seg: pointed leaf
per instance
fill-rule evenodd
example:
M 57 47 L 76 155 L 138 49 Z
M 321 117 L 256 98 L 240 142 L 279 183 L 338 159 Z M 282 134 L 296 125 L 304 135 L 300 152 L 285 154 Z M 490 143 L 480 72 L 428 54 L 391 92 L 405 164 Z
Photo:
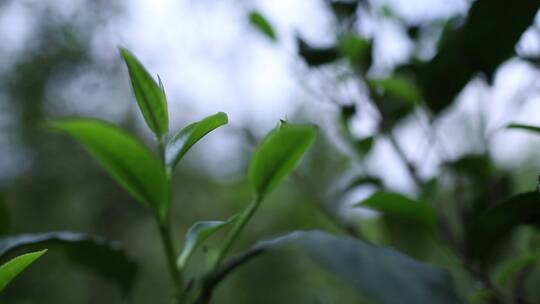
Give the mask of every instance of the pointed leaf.
M 253 26 L 270 39 L 274 41 L 278 38 L 277 37 L 274 30 L 272 26 L 268 21 L 262 14 L 257 11 L 254 10 L 249 13 L 249 20 L 252 26 Z
M 309 66 L 315 67 L 331 63 L 341 58 L 342 56 L 339 48 L 335 46 L 321 47 L 315 47 L 310 45 L 300 37 L 297 38 L 298 53 Z
M 532 191 L 513 196 L 507 200 L 492 207 L 482 213 L 471 221 L 467 228 L 467 244 L 471 250 L 471 253 L 478 257 L 483 257 L 491 253 L 501 242 L 510 233 L 516 228 L 522 225 L 531 225 L 540 226 L 540 196 L 537 191 Z
M 137 200 L 152 209 L 162 220 L 166 216 L 169 206 L 169 196 L 168 181 L 163 167 L 140 142 L 124 131 L 113 125 L 102 121 L 91 119 L 67 119 L 55 122 L 54 127 L 68 133 L 79 141 L 124 188 L 128 192 Z
M 145 120 L 150 129 L 159 137 L 160 137 L 168 132 L 168 116 L 167 103 L 161 80 L 159 85 L 147 71 L 137 58 L 127 49 L 121 48 L 120 52 L 127 66 L 131 81 L 132 86 L 137 102 Z
M 238 218 L 235 216 L 225 221 L 203 221 L 195 223 L 188 231 L 186 235 L 186 239 L 184 247 L 177 261 L 177 265 L 180 269 L 184 268 L 187 262 L 196 249 L 200 245 L 207 239 L 212 235 L 217 232 L 222 228 L 235 221 Z
M 358 206 L 368 208 L 380 212 L 385 215 L 403 219 L 427 226 L 434 226 L 436 219 L 431 207 L 425 203 L 416 201 L 406 197 L 398 193 L 387 192 L 381 191 L 377 191 L 367 199 L 355 205 Z
M 536 133 L 540 133 L 540 127 L 531 125 L 515 123 L 514 123 L 507 125 L 507 128 L 512 129 L 520 129 L 530 131 Z
M 256 149 L 251 160 L 249 171 L 249 178 L 253 189 L 257 195 L 261 198 L 274 189 L 297 167 L 302 157 L 315 141 L 317 133 L 317 128 L 310 125 L 297 125 L 285 123 L 279 126 L 269 133 L 266 137 Z
M 320 231 L 298 231 L 283 236 L 257 243 L 252 249 L 231 260 L 223 266 L 223 272 L 218 272 L 208 286 L 213 288 L 229 273 L 235 268 L 264 253 L 284 248 L 296 248 L 311 258 L 315 264 L 349 284 L 360 294 L 374 303 L 390 304 L 419 303 L 456 304 L 461 302 L 454 291 L 452 279 L 447 270 L 418 261 L 390 248 L 372 245 L 360 240 L 342 236 L 336 236 Z
M 46 249 L 41 251 L 24 254 L 16 257 L 4 264 L 0 266 L 0 292 L 5 289 L 8 284 L 17 276 L 24 270 L 47 251 Z
M 118 284 L 124 293 L 129 292 L 134 282 L 137 269 L 137 265 L 128 257 L 119 242 L 111 241 L 101 237 L 71 232 L 46 232 L 48 233 L 28 234 L 23 234 L 0 238 L 0 260 L 20 251 L 30 251 L 45 247 L 51 249 L 51 251 L 64 253 L 70 260 L 81 266 Z
M 217 128 L 228 123 L 228 118 L 226 114 L 222 112 L 220 112 L 207 117 L 200 121 L 191 124 L 185 127 L 176 134 L 168 143 L 166 149 L 166 162 L 168 167 L 174 169 L 177 164 L 195 143 L 196 143 L 206 135 Z

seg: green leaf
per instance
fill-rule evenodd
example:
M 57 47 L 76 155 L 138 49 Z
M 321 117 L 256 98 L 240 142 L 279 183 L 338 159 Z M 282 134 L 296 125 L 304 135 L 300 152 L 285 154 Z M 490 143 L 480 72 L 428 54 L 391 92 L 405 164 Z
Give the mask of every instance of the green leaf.
M 368 41 L 356 35 L 352 34 L 347 34 L 340 38 L 340 42 L 341 52 L 344 56 L 348 58 L 350 62 L 353 66 L 359 66 L 366 70 L 371 66 L 372 56 L 372 44 Z
M 336 236 L 320 231 L 298 231 L 283 236 L 257 243 L 252 249 L 226 263 L 223 268 L 230 272 L 232 267 L 236 267 L 262 254 L 285 248 L 296 248 L 310 257 L 315 264 L 349 284 L 361 295 L 374 303 L 392 304 L 413 303 L 423 303 L 456 304 L 460 302 L 454 290 L 451 277 L 446 270 L 418 261 L 390 248 L 372 245 L 360 240 L 342 236 Z
M 426 103 L 433 112 L 438 113 L 448 107 L 459 93 L 476 73 L 483 72 L 489 80 L 500 65 L 514 54 L 516 45 L 524 32 L 531 25 L 540 6 L 537 0 L 510 1 L 506 0 L 480 0 L 472 2 L 465 24 L 456 27 L 456 22 L 450 22 L 443 33 L 440 45 L 437 54 L 429 61 L 418 66 L 419 84 L 421 86 Z
M 334 46 L 324 47 L 314 47 L 310 45 L 300 37 L 297 38 L 298 53 L 309 66 L 315 67 L 331 63 L 341 58 L 341 53 L 338 47 Z
M 131 81 L 132 86 L 137 102 L 145 120 L 150 129 L 159 137 L 161 137 L 168 132 L 168 116 L 167 103 L 161 79 L 159 85 L 135 56 L 128 50 L 120 47 L 120 52 L 127 66 Z
M 23 234 L 0 238 L 0 260 L 4 259 L 13 254 L 20 251 L 31 251 L 46 247 L 53 252 L 62 252 L 73 262 L 97 274 L 118 284 L 124 293 L 128 293 L 133 285 L 137 270 L 137 266 L 126 254 L 119 242 L 111 241 L 101 237 L 71 232 L 46 232 L 48 233 L 28 234 Z
M 179 269 L 183 269 L 191 256 L 197 248 L 200 245 L 207 239 L 219 230 L 235 221 L 239 217 L 235 216 L 225 221 L 203 221 L 195 223 L 188 231 L 186 235 L 186 239 L 184 247 L 177 261 L 177 265 Z
M 270 39 L 274 41 L 278 39 L 275 32 L 272 26 L 268 21 L 262 14 L 257 11 L 254 10 L 249 13 L 249 20 L 252 26 L 253 26 Z
M 339 21 L 344 21 L 349 19 L 355 15 L 357 11 L 358 7 L 358 5 L 360 1 L 356 0 L 349 1 L 345 0 L 330 0 L 332 1 L 328 1 L 332 10 L 332 11 L 336 17 Z
M 16 257 L 4 264 L 0 266 L 0 292 L 4 290 L 9 283 L 24 270 L 47 251 L 46 249 L 41 251 L 24 254 Z
M 91 119 L 67 119 L 54 122 L 54 127 L 66 132 L 78 140 L 124 188 L 128 192 L 138 201 L 144 205 L 150 207 L 162 221 L 167 215 L 169 206 L 169 189 L 167 176 L 163 167 L 142 144 L 130 135 L 114 125 L 102 121 Z
M 417 103 L 421 100 L 421 95 L 420 93 L 414 84 L 405 78 L 398 76 L 382 79 L 372 79 L 367 81 L 367 83 L 372 90 L 376 90 L 380 91 L 380 94 L 390 97 L 398 99 L 402 101 L 413 105 Z
M 0 235 L 2 235 L 8 232 L 9 231 L 10 223 L 10 219 L 7 207 L 3 198 L 1 194 L 0 195 Z
M 297 125 L 285 123 L 279 126 L 269 133 L 256 149 L 252 158 L 249 169 L 249 177 L 251 185 L 256 194 L 262 199 L 268 193 L 277 187 L 298 165 L 302 157 L 315 141 L 317 133 L 317 127 L 310 125 Z
M 398 193 L 387 192 L 381 191 L 377 191 L 367 199 L 355 205 L 356 206 L 368 208 L 382 213 L 383 214 L 404 219 L 427 226 L 433 226 L 436 222 L 436 218 L 431 207 L 425 203 L 416 201 L 406 197 Z
M 355 140 L 353 144 L 354 144 L 354 148 L 357 150 L 360 155 L 366 155 L 370 152 L 373 147 L 374 143 L 374 138 L 373 136 L 369 136 L 359 140 Z
M 508 262 L 502 263 L 495 273 L 494 278 L 495 282 L 500 285 L 506 285 L 510 278 L 517 273 L 522 269 L 533 266 L 540 261 L 540 252 L 534 253 L 527 252 L 516 257 L 512 257 Z
M 529 131 L 537 133 L 540 133 L 540 127 L 531 125 L 515 123 L 514 123 L 507 125 L 507 128 L 512 129 L 520 129 Z
M 481 258 L 493 252 L 496 247 L 516 228 L 522 225 L 532 225 L 539 226 L 540 210 L 540 196 L 537 191 L 533 191 L 516 195 L 507 200 L 492 207 L 486 210 L 471 221 L 467 227 L 467 244 L 471 251 L 471 253 L 477 257 Z
M 168 167 L 173 169 L 194 144 L 196 143 L 206 135 L 217 128 L 228 123 L 228 118 L 226 114 L 222 112 L 220 112 L 207 117 L 200 121 L 191 124 L 185 127 L 176 134 L 168 143 L 166 147 L 166 163 Z

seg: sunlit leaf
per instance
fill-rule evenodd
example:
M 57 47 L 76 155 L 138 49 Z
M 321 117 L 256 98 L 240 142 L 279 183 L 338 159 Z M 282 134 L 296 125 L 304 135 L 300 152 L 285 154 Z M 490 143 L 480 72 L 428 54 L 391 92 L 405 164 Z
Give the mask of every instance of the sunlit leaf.
M 254 10 L 249 13 L 249 20 L 252 26 L 253 26 L 270 39 L 272 40 L 276 40 L 277 38 L 276 34 L 272 26 L 268 21 L 260 12 Z
M 375 246 L 360 240 L 342 236 L 336 236 L 320 231 L 298 231 L 276 238 L 260 242 L 250 250 L 232 260 L 230 264 L 225 264 L 224 268 L 230 272 L 230 267 L 236 267 L 264 253 L 286 248 L 296 248 L 311 258 L 315 264 L 349 284 L 361 295 L 374 303 L 394 304 L 411 303 L 425 303 L 456 304 L 460 302 L 454 290 L 452 279 L 448 272 L 443 269 L 413 259 L 391 248 Z
M 130 135 L 114 125 L 102 121 L 91 119 L 66 119 L 54 122 L 54 127 L 68 133 L 79 141 L 124 188 L 128 192 L 138 201 L 149 207 L 162 219 L 166 217 L 169 206 L 169 196 L 168 181 L 163 167 L 142 144 Z
M 97 274 L 118 284 L 125 293 L 129 292 L 134 282 L 137 266 L 126 254 L 119 242 L 111 241 L 101 237 L 71 232 L 46 232 L 48 233 L 28 234 L 23 234 L 0 238 L 0 259 L 3 259 L 11 255 L 20 251 L 30 251 L 45 247 L 50 249 L 53 252 L 62 252 L 72 261 L 81 266 Z
M 168 132 L 168 116 L 167 103 L 162 83 L 157 83 L 140 62 L 131 52 L 121 47 L 120 52 L 128 68 L 132 86 L 137 102 L 145 120 L 150 129 L 159 137 L 160 137 Z
M 41 251 L 24 254 L 16 257 L 12 259 L 6 263 L 0 266 L 0 292 L 5 289 L 8 284 L 24 270 L 47 251 L 46 249 Z
M 315 141 L 317 133 L 317 128 L 311 125 L 298 125 L 285 123 L 279 126 L 269 133 L 256 149 L 251 160 L 249 171 L 249 177 L 251 185 L 256 194 L 261 198 L 274 189 L 297 167 L 302 157 Z
M 187 262 L 196 249 L 200 245 L 207 239 L 215 233 L 222 229 L 222 228 L 235 221 L 238 217 L 233 217 L 225 221 L 203 221 L 195 223 L 188 231 L 186 235 L 186 239 L 184 247 L 177 261 L 177 265 L 180 269 L 184 268 Z
M 185 127 L 176 134 L 168 143 L 166 147 L 166 160 L 167 166 L 174 169 L 174 168 L 191 147 L 206 135 L 215 129 L 228 123 L 228 118 L 226 114 L 222 112 L 220 112 L 207 117 L 200 121 L 191 124 Z

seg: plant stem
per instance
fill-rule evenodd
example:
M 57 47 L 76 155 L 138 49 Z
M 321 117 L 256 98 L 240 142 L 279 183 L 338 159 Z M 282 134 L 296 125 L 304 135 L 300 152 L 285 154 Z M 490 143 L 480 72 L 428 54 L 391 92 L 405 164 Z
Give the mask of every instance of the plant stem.
M 221 264 L 234 243 L 245 226 L 249 221 L 257 209 L 261 201 L 261 199 L 258 195 L 243 212 L 235 223 L 232 229 L 227 236 L 222 249 L 221 249 L 217 258 L 211 269 L 214 272 Z
M 180 304 L 184 302 L 184 287 L 183 276 L 181 272 L 177 267 L 175 262 L 176 256 L 171 233 L 169 214 L 167 214 L 166 219 L 161 221 L 158 215 L 156 215 L 156 219 L 161 240 L 170 274 L 176 291 L 175 302 Z M 159 137 L 157 146 L 160 159 L 165 171 L 169 185 L 171 184 L 171 173 L 169 168 L 167 168 L 165 158 L 165 148 L 164 137 Z M 170 195 L 169 197 L 169 206 L 170 204 Z
M 180 304 L 183 296 L 184 287 L 182 275 L 176 266 L 175 257 L 176 255 L 174 249 L 169 226 L 167 219 L 166 223 L 162 223 L 158 221 L 158 226 L 166 259 L 170 274 L 174 284 L 176 292 L 176 296 Z

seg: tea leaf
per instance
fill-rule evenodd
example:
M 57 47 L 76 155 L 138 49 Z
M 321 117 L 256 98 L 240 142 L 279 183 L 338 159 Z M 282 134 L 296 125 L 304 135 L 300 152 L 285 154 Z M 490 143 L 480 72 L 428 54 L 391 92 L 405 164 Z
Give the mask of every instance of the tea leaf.
M 47 251 L 46 249 L 41 251 L 24 254 L 16 257 L 4 264 L 0 266 L 0 292 L 5 289 L 8 284 L 24 270 Z
M 173 169 L 194 144 L 196 143 L 206 135 L 217 128 L 228 123 L 228 118 L 226 114 L 222 112 L 220 112 L 207 117 L 200 121 L 191 124 L 185 127 L 176 134 L 168 143 L 166 147 L 166 163 L 168 167 Z
M 418 261 L 390 248 L 372 245 L 360 240 L 342 236 L 336 236 L 320 231 L 297 231 L 286 235 L 257 243 L 252 249 L 233 259 L 222 267 L 228 273 L 219 273 L 215 278 L 218 282 L 213 282 L 214 286 L 235 268 L 257 256 L 280 249 L 291 248 L 297 249 L 309 256 L 315 264 L 349 284 L 361 295 L 374 303 L 392 304 L 411 303 L 429 303 L 456 304 L 460 302 L 454 290 L 451 277 L 447 271 L 441 268 Z
M 114 125 L 102 121 L 91 119 L 68 119 L 55 122 L 54 127 L 66 132 L 78 140 L 124 188 L 128 192 L 138 201 L 144 205 L 151 208 L 162 221 L 167 215 L 169 207 L 169 195 L 168 180 L 164 168 L 150 153 L 142 144 L 130 135 Z
M 309 125 L 297 125 L 285 123 L 279 126 L 269 133 L 266 137 L 256 149 L 252 158 L 249 169 L 249 178 L 253 189 L 257 195 L 261 198 L 274 189 L 297 167 L 302 157 L 315 141 L 317 133 L 316 127 Z
M 159 137 L 162 136 L 168 132 L 168 114 L 166 98 L 161 80 L 157 83 L 140 62 L 129 50 L 122 48 L 121 47 L 120 52 L 128 68 L 132 86 L 137 102 L 145 120 L 150 129 Z
M 224 227 L 235 221 L 237 218 L 236 216 L 231 218 L 226 221 L 203 221 L 195 223 L 188 231 L 186 235 L 186 241 L 183 249 L 177 261 L 177 265 L 180 269 L 184 268 L 187 262 L 196 249 L 200 245 L 207 239 L 212 235 L 220 230 Z
M 27 234 L 23 234 L 0 238 L 0 260 L 5 258 L 12 254 L 22 250 L 30 251 L 45 247 L 49 248 L 53 252 L 62 252 L 72 261 L 79 265 L 88 269 L 105 278 L 117 283 L 124 293 L 129 292 L 133 284 L 137 270 L 137 266 L 126 254 L 119 242 L 111 241 L 101 237 L 78 233 L 68 232 L 46 232 L 48 233 Z
M 278 39 L 275 32 L 272 26 L 264 16 L 257 11 L 255 11 L 255 10 L 250 12 L 249 16 L 249 20 L 252 26 L 253 26 L 270 39 L 274 41 Z

